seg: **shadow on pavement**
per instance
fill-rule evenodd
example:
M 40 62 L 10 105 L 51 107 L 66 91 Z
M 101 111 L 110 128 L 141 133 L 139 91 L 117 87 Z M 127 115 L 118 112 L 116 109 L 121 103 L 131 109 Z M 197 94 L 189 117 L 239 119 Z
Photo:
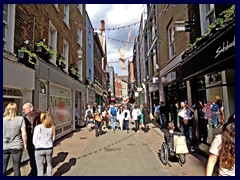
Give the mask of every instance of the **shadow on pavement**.
M 72 166 L 74 166 L 76 163 L 76 158 L 72 158 L 68 160 L 70 161 L 63 164 L 58 168 L 57 167 L 57 171 L 52 175 L 55 176 L 60 176 L 64 174 L 70 170 Z
M 53 157 L 52 160 L 52 168 L 56 167 L 59 163 L 64 162 L 64 161 L 66 158 L 68 154 L 67 152 L 60 152 L 56 155 L 58 156 Z

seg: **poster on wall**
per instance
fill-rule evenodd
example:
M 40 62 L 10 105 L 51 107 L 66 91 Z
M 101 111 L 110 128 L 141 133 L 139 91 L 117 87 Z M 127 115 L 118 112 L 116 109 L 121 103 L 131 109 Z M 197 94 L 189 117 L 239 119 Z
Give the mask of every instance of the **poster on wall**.
M 54 120 L 54 121 L 56 125 L 59 124 L 69 121 L 70 121 L 70 99 L 68 98 L 60 97 L 50 96 L 50 112 L 52 113 Z

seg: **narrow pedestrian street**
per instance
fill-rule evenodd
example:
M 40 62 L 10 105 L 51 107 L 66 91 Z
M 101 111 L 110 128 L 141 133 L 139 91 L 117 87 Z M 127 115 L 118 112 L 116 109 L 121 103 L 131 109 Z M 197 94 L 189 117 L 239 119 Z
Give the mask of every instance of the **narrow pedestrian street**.
M 95 137 L 95 132 L 93 131 L 89 132 L 86 127 L 84 127 L 69 135 L 55 143 L 53 158 L 53 176 L 204 176 L 207 159 L 198 153 L 197 151 L 186 155 L 186 163 L 182 166 L 177 162 L 171 162 L 171 167 L 167 165 L 166 166 L 162 164 L 158 157 L 158 151 L 163 141 L 163 132 L 155 126 L 152 126 L 146 134 L 142 131 L 136 133 L 132 130 L 127 133 L 118 129 L 115 131 L 108 131 L 100 137 Z M 30 166 L 29 163 L 25 163 L 21 168 L 22 176 L 27 176 L 30 170 Z M 218 175 L 216 169 L 214 175 Z M 9 176 L 14 175 L 11 172 Z M 133 126 L 131 123 L 131 129 Z

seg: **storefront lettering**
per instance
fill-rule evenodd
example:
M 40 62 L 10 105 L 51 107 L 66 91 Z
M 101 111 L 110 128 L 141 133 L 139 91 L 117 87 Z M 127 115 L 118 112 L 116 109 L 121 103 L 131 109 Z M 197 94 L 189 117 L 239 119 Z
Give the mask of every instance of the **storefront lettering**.
M 230 45 L 228 40 L 227 39 L 226 45 L 225 47 L 225 42 L 223 42 L 223 45 L 219 47 L 216 51 L 216 55 L 215 58 L 216 58 L 222 53 L 226 51 L 230 48 L 235 46 L 235 35 L 232 43 L 231 41 Z

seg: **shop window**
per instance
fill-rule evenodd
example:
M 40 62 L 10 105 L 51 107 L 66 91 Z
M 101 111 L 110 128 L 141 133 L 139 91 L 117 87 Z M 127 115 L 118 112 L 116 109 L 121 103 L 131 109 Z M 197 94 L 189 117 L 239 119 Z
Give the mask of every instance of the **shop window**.
M 3 113 L 4 111 L 4 110 L 8 103 L 16 103 L 19 111 L 19 115 L 21 114 L 22 102 L 23 96 L 21 91 L 17 89 L 9 88 L 3 88 Z

